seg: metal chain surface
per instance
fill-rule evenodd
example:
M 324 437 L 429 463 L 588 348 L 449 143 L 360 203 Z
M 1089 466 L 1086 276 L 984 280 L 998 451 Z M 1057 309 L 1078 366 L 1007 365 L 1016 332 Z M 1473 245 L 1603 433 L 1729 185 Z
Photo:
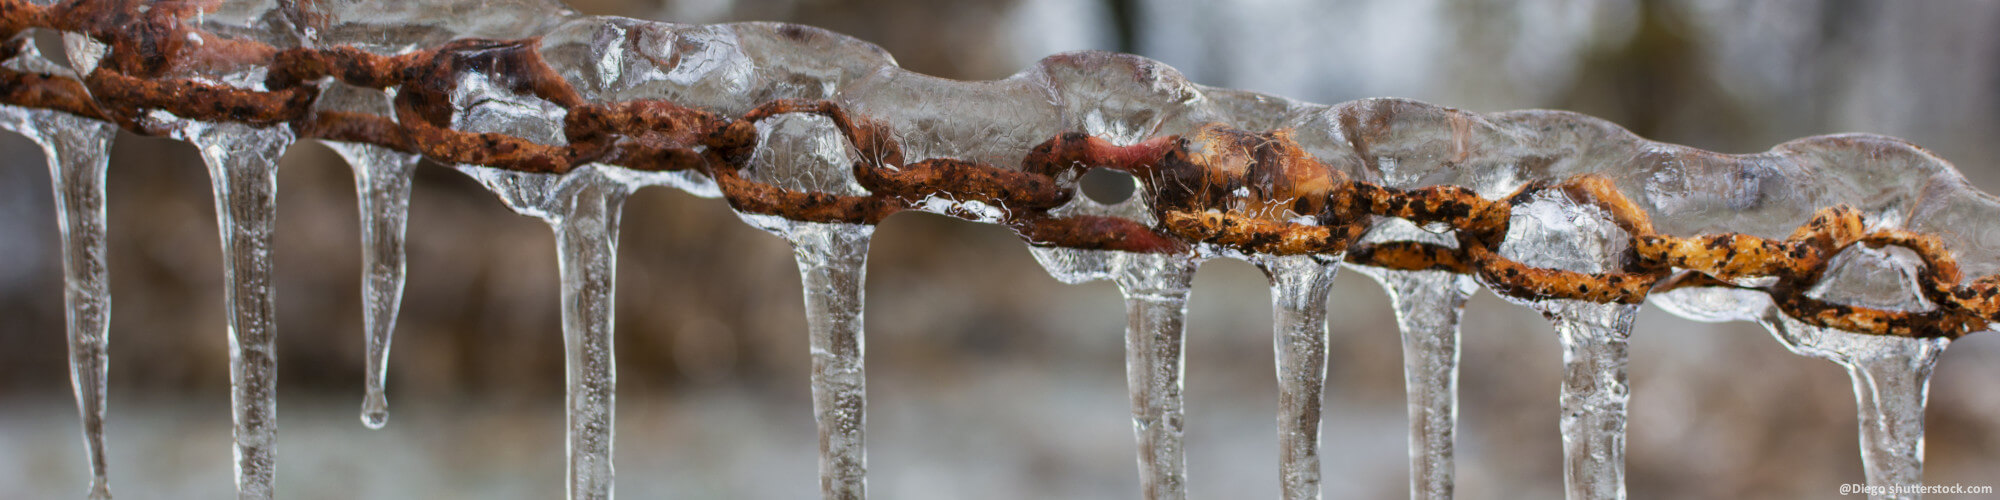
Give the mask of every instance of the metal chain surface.
M 825 101 L 773 100 L 739 117 L 726 117 L 659 99 L 590 104 L 538 55 L 539 39 L 463 39 L 403 55 L 383 56 L 347 46 L 279 49 L 257 42 L 210 36 L 193 45 L 183 18 L 200 12 L 199 2 L 71 1 L 44 7 L 21 0 L 0 0 L 0 61 L 21 54 L 30 40 L 17 36 L 30 27 L 85 34 L 111 48 L 96 68 L 80 79 L 0 68 L 0 104 L 55 110 L 118 124 L 137 133 L 159 135 L 140 118 L 157 110 L 190 120 L 291 127 L 300 137 L 373 144 L 443 162 L 558 175 L 593 162 L 642 171 L 696 171 L 711 177 L 734 209 L 802 221 L 872 224 L 935 195 L 1007 208 L 1000 220 L 1034 245 L 1133 252 L 1190 252 L 1201 246 L 1253 255 L 1340 254 L 1351 263 L 1395 269 L 1475 273 L 1497 292 L 1513 296 L 1637 304 L 1653 292 L 1689 286 L 1737 287 L 1748 278 L 1772 278 L 1776 282 L 1753 289 L 1769 294 L 1780 312 L 1812 325 L 1875 335 L 1956 338 L 2000 318 L 2000 275 L 1985 276 L 1964 286 L 1953 254 L 1935 236 L 1891 229 L 1868 232 L 1860 213 L 1844 205 L 1824 208 L 1783 241 L 1735 233 L 1675 237 L 1655 232 L 1647 214 L 1600 175 L 1582 175 L 1559 182 L 1531 182 L 1506 199 L 1486 200 L 1467 188 L 1447 185 L 1401 190 L 1355 180 L 1309 155 L 1284 130 L 1260 132 L 1210 125 L 1185 136 L 1156 137 L 1127 147 L 1078 132 L 1062 133 L 1034 147 L 1017 170 L 942 157 L 905 164 L 900 146 L 885 125 Z M 1592 273 L 1533 267 L 1499 256 L 1513 207 L 1549 192 L 1602 209 L 1629 237 L 1631 251 L 1616 272 Z M 789 112 L 828 117 L 861 154 L 852 171 L 869 196 L 848 196 L 785 189 L 739 175 L 757 144 L 756 121 Z M 1905 246 L 1922 259 L 1921 292 L 1936 308 L 1920 313 L 1839 305 L 1806 296 L 1836 254 L 1855 244 Z M 452 131 L 450 95 L 461 70 L 503 76 L 495 84 L 566 108 L 565 145 L 548 145 L 504 134 Z M 1070 179 L 1092 166 L 1124 170 L 1140 178 L 1157 226 L 1119 217 L 1051 215 L 1076 194 Z M 360 88 L 396 89 L 392 116 L 312 109 L 321 82 L 329 78 Z M 1356 243 L 1381 216 L 1455 229 L 1456 247 L 1414 242 Z M 175 68 L 268 63 L 268 76 L 262 91 L 165 76 Z

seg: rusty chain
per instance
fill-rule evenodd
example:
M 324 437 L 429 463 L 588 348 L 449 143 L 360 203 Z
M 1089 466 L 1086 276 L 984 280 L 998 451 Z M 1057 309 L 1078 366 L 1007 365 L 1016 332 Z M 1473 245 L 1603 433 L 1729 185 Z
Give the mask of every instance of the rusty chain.
M 402 55 L 384 56 L 349 47 L 279 49 L 257 42 L 209 36 L 206 44 L 189 44 L 184 18 L 201 10 L 200 2 L 68 1 L 45 7 L 18 0 L 0 0 L 0 61 L 18 56 L 29 41 L 17 35 L 32 27 L 85 34 L 110 47 L 98 67 L 79 79 L 0 68 L 0 103 L 53 110 L 111 122 L 138 133 L 159 135 L 138 118 L 155 109 L 186 119 L 291 127 L 300 137 L 373 144 L 446 162 L 556 175 L 593 162 L 644 171 L 696 171 L 711 177 L 734 209 L 802 221 L 872 224 L 935 195 L 1008 207 L 1000 221 L 1035 245 L 1134 252 L 1189 252 L 1199 245 L 1265 255 L 1329 254 L 1366 266 L 1476 274 L 1496 292 L 1521 297 L 1638 304 L 1651 292 L 1691 286 L 1737 287 L 1744 278 L 1776 278 L 1764 288 L 1780 311 L 1808 324 L 1860 333 L 1909 337 L 1959 337 L 2000 318 L 2000 275 L 1982 277 L 1962 287 L 1958 264 L 1937 237 L 1895 229 L 1867 232 L 1860 213 L 1846 206 L 1825 207 L 1783 241 L 1735 233 L 1676 237 L 1655 232 L 1646 213 L 1601 176 L 1582 175 L 1559 182 L 1531 182 L 1509 197 L 1490 201 L 1463 187 L 1445 185 L 1403 190 L 1353 180 L 1304 152 L 1287 131 L 1253 132 L 1212 124 L 1184 136 L 1157 137 L 1126 147 L 1076 131 L 1061 134 L 1033 148 L 1017 170 L 942 157 L 905 164 L 901 148 L 884 125 L 827 102 L 773 100 L 735 119 L 657 99 L 600 104 L 587 102 L 537 54 L 539 40 L 462 39 Z M 1533 267 L 1499 256 L 1513 207 L 1550 190 L 1573 201 L 1599 207 L 1630 237 L 1631 254 L 1616 272 L 1592 273 Z M 740 176 L 757 142 L 756 121 L 789 112 L 823 115 L 862 153 L 852 172 L 870 195 L 848 196 L 786 189 Z M 1936 308 L 1925 312 L 1892 311 L 1832 303 L 1807 296 L 1835 254 L 1854 244 L 1906 246 L 1922 259 L 1921 292 Z M 506 89 L 546 100 L 568 110 L 563 129 L 567 144 L 551 146 L 504 134 L 451 130 L 453 75 L 469 69 L 497 75 Z M 1140 178 L 1157 226 L 1115 217 L 1050 214 L 1076 195 L 1063 181 L 1092 166 L 1123 170 Z M 311 109 L 321 81 L 329 78 L 358 87 L 396 90 L 392 116 Z M 1409 242 L 1357 243 L 1366 229 L 1382 216 L 1451 227 L 1457 246 Z M 163 75 L 228 64 L 267 64 L 266 90 L 252 90 Z

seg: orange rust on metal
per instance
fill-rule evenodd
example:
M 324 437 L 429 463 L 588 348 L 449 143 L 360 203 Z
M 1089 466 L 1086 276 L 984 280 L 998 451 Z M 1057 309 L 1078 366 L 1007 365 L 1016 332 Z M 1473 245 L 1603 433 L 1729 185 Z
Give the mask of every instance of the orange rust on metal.
M 558 174 L 592 162 L 648 171 L 691 170 L 709 175 L 736 210 L 802 221 L 871 224 L 932 196 L 1000 207 L 1000 220 L 1034 245 L 1150 253 L 1190 253 L 1191 241 L 1256 254 L 1341 254 L 1352 263 L 1395 269 L 1475 273 L 1500 294 L 1639 304 L 1652 292 L 1696 285 L 1740 288 L 1746 278 L 1777 278 L 1765 291 L 1782 312 L 1809 324 L 1871 334 L 1955 338 L 2000 317 L 2000 275 L 1981 277 L 1961 287 L 1958 264 L 1937 237 L 1896 230 L 1867 233 L 1860 213 L 1846 206 L 1824 208 L 1782 242 L 1741 234 L 1708 234 L 1683 237 L 1657 234 L 1646 214 L 1602 175 L 1533 182 L 1511 197 L 1491 201 L 1462 186 L 1433 186 L 1403 190 L 1357 181 L 1306 153 L 1285 129 L 1257 133 L 1209 123 L 1184 136 L 1154 137 L 1125 146 L 1080 132 L 1064 132 L 1032 148 L 1017 169 L 941 157 L 905 165 L 901 146 L 885 125 L 826 101 L 774 100 L 733 118 L 662 100 L 589 103 L 539 56 L 539 39 L 465 39 L 390 57 L 346 46 L 281 48 L 196 30 L 188 20 L 218 7 L 220 1 L 153 2 L 142 0 L 65 1 L 44 8 L 22 0 L 0 0 L 0 35 L 16 39 L 0 47 L 0 60 L 23 53 L 25 29 L 44 28 L 83 34 L 108 46 L 99 67 L 79 80 L 0 68 L 0 103 L 104 119 L 144 134 L 138 118 L 158 109 L 184 119 L 292 127 L 301 137 L 374 144 L 444 162 Z M 1633 250 L 1619 269 L 1599 274 L 1536 268 L 1498 256 L 1514 205 L 1547 188 L 1602 209 L 1627 236 Z M 743 172 L 759 138 L 754 122 L 792 112 L 827 117 L 862 157 L 852 171 L 869 194 L 854 196 L 794 190 L 744 178 Z M 1922 292 L 1936 307 L 1922 312 L 1887 311 L 1829 303 L 1805 296 L 1834 255 L 1856 243 L 1905 247 L 1923 259 Z M 561 144 L 544 144 L 509 135 L 452 130 L 450 96 L 465 73 L 484 75 L 497 87 L 566 109 Z M 1129 171 L 1143 182 L 1156 226 L 1115 216 L 1053 216 L 1049 211 L 1074 199 L 1076 176 L 1092 166 Z M 323 79 L 366 88 L 397 88 L 393 116 L 309 109 Z M 1356 243 L 1365 229 L 1383 217 L 1400 217 L 1421 225 L 1447 225 L 1458 238 L 1458 247 L 1411 242 Z M 1378 166 L 1369 145 L 1388 130 L 1386 101 L 1365 120 L 1343 114 L 1345 136 L 1363 165 Z M 264 89 L 241 88 L 170 75 L 208 74 L 248 65 L 267 68 Z M 1466 160 L 1471 122 L 1453 115 L 1452 161 Z M 286 11 L 287 20 L 306 29 L 324 29 L 324 20 Z
M 1435 270 L 1466 274 L 1472 273 L 1473 269 L 1458 249 L 1434 244 L 1409 241 L 1390 241 L 1378 243 L 1353 245 L 1345 256 L 1347 262 L 1389 269 L 1410 271 Z

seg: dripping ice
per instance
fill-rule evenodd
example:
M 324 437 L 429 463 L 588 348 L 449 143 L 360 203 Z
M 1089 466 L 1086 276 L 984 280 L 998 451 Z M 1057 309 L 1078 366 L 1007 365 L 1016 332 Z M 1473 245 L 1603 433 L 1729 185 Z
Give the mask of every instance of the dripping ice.
M 565 174 L 525 173 L 462 164 L 456 167 L 495 193 L 505 205 L 518 213 L 545 220 L 554 232 L 561 285 L 561 307 L 566 370 L 565 383 L 567 426 L 567 499 L 611 499 L 614 477 L 615 351 L 613 335 L 616 252 L 622 204 L 634 187 L 604 173 L 599 165 L 587 165 Z M 505 133 L 549 144 L 560 143 L 563 109 L 539 98 L 514 94 L 496 86 L 482 73 L 465 73 L 452 94 L 452 127 L 464 131 Z
M 1128 56 L 1064 54 L 1002 82 L 951 82 L 897 70 L 884 58 L 853 57 L 858 68 L 821 68 L 790 97 L 834 99 L 871 116 L 889 117 L 912 158 L 951 157 L 1008 165 L 1032 142 L 1061 130 L 1081 130 L 1126 144 L 1203 120 L 1228 119 L 1258 130 L 1324 111 L 1271 99 L 1280 109 L 1260 108 L 1188 85 L 1177 75 Z M 1254 258 L 1272 277 L 1280 401 L 1281 481 L 1289 498 L 1317 497 L 1318 397 L 1325 370 L 1324 284 L 1335 275 L 1337 256 L 1267 258 L 1200 249 L 1190 254 L 1156 255 L 1035 247 L 1034 256 L 1062 281 L 1113 280 L 1126 300 L 1128 376 L 1139 469 L 1147 498 L 1184 497 L 1182 338 L 1189 279 L 1201 259 L 1218 255 Z M 715 185 L 695 173 L 641 173 L 592 164 L 565 175 L 528 174 L 459 165 L 518 212 L 546 220 L 556 234 L 562 282 L 569 421 L 569 493 L 572 498 L 609 498 L 614 384 L 611 307 L 620 204 L 642 185 L 669 185 L 713 197 Z M 248 497 L 269 497 L 275 419 L 269 255 L 275 160 L 293 138 L 284 132 L 231 125 L 187 124 L 160 116 L 201 149 L 213 175 L 230 285 L 232 373 L 240 487 Z M 860 498 L 865 492 L 862 285 L 871 226 L 809 223 L 745 213 L 745 220 L 792 242 L 806 294 L 815 414 L 821 436 L 821 487 L 828 498 Z M 1872 337 L 1809 327 L 1772 312 L 1760 293 L 1690 288 L 1661 295 L 1662 306 L 1709 319 L 1763 319 L 1795 351 L 1840 362 L 1853 374 L 1862 415 L 1861 436 L 1870 484 L 1915 480 L 1921 469 L 1921 413 L 1929 368 L 1946 342 Z M 564 28 L 671 32 L 687 39 L 686 59 L 671 68 L 644 67 L 669 57 L 628 57 L 623 48 L 598 51 L 599 61 L 551 60 L 565 68 L 600 67 L 589 79 L 566 73 L 599 100 L 663 95 L 717 109 L 739 111 L 782 86 L 761 57 L 803 66 L 815 58 L 784 52 L 756 26 L 682 27 L 632 21 L 574 18 Z M 1556 325 L 1567 361 L 1562 396 L 1567 479 L 1572 498 L 1623 497 L 1624 342 L 1631 332 L 1632 306 L 1533 301 Z M 1412 491 L 1418 497 L 1449 497 L 1459 309 L 1472 290 L 1470 277 L 1434 272 L 1366 270 L 1390 290 L 1402 330 L 1411 415 Z M 377 427 L 387 415 L 381 384 L 403 275 L 400 247 L 412 157 L 364 145 L 335 145 L 354 164 L 362 203 L 368 374 L 363 421 Z M 1545 197 L 1520 207 L 1501 253 L 1535 266 L 1597 272 L 1616 269 L 1625 238 L 1597 209 L 1569 200 Z M 865 194 L 851 179 L 851 155 L 823 117 L 785 116 L 758 123 L 760 148 L 745 176 L 794 189 L 840 194 Z M 536 98 L 509 94 L 478 73 L 466 73 L 453 96 L 455 129 L 506 133 L 552 144 L 561 142 L 562 109 Z M 101 428 L 104 294 L 85 293 L 70 306 L 73 350 L 74 370 L 97 490 L 104 489 Z M 1922 311 L 1922 298 L 1901 305 L 1874 290 L 1910 291 L 1913 260 L 1895 250 L 1854 249 L 1814 294 L 1825 300 Z M 1056 213 L 1111 215 L 1152 223 L 1142 198 L 1105 206 L 1080 196 Z M 977 220 L 996 221 L 1008 208 L 939 197 L 918 208 Z M 98 224 L 64 220 L 66 246 L 102 248 L 101 180 L 95 198 Z M 65 212 L 90 213 L 91 181 L 56 180 Z M 1470 183 L 1487 195 L 1511 189 L 1522 173 L 1509 170 Z M 101 146 L 94 158 L 73 162 L 52 148 L 52 167 L 74 174 L 102 162 Z M 1109 84 L 1119 72 L 1151 77 L 1143 91 Z M 89 45 L 73 43 L 70 56 L 78 69 L 95 66 Z M 953 106 L 912 106 L 913 97 L 952 97 Z M 71 269 L 71 283 L 102 283 Z M 1382 240 L 1425 238 L 1409 231 Z
M 1397 323 L 1401 332 L 1408 413 L 1411 499 L 1452 499 L 1455 489 L 1455 447 L 1460 321 L 1466 301 L 1478 290 L 1474 277 L 1438 270 L 1409 271 L 1356 266 L 1358 270 L 1376 279 L 1388 293 Z M 1456 239 L 1423 229 L 1403 218 L 1388 218 L 1379 222 L 1360 239 L 1365 243 L 1410 241 L 1457 247 Z
M 1762 322 L 1791 352 L 1831 361 L 1848 370 L 1856 397 L 1860 446 L 1866 483 L 1872 486 L 1922 485 L 1924 445 L 1924 416 L 1930 376 L 1940 354 L 1950 342 L 1947 338 L 1923 339 L 1855 334 L 1806 324 L 1781 314 L 1769 313 Z M 1918 292 L 1917 275 L 1924 263 L 1906 247 L 1854 245 L 1834 256 L 1820 282 L 1807 292 L 1810 297 L 1833 302 L 1896 311 L 1922 312 L 1936 308 Z M 1882 498 L 1919 498 L 1918 492 Z
M 83 431 L 85 455 L 91 475 L 87 497 L 96 500 L 111 499 L 104 434 L 109 366 L 108 333 L 111 308 L 107 255 L 105 177 L 111 143 L 118 130 L 112 125 L 55 111 L 0 106 L 0 126 L 28 138 L 41 147 L 48 163 L 62 249 L 69 369 Z M 33 45 L 25 45 L 20 54 L 5 63 L 10 69 L 57 74 L 75 74 L 41 55 Z
M 1638 306 L 1617 303 L 1601 304 L 1562 299 L 1519 300 L 1554 322 L 1563 352 L 1564 367 L 1560 404 L 1566 497 L 1572 499 L 1625 499 L 1624 459 L 1626 412 L 1631 390 L 1627 385 L 1627 345 Z M 1602 208 L 1582 202 L 1559 190 L 1542 190 L 1525 204 L 1515 204 L 1507 233 L 1498 250 L 1501 255 L 1529 266 L 1595 273 L 1618 270 L 1630 238 Z
M 864 283 L 868 248 L 875 226 L 838 223 L 797 222 L 765 215 L 738 213 L 748 223 L 790 242 L 802 282 L 811 366 L 812 406 L 819 439 L 819 481 L 823 499 L 860 499 L 866 497 L 865 417 L 866 413 L 865 340 L 863 332 Z M 830 167 L 849 164 L 856 155 L 830 120 L 820 116 L 787 114 L 757 124 L 759 139 L 744 176 L 792 189 L 843 195 L 866 194 L 849 171 Z
M 351 165 L 354 172 L 361 232 L 362 270 L 361 280 L 365 358 L 364 391 L 360 421 L 370 429 L 381 429 L 388 419 L 388 403 L 385 389 L 391 341 L 403 294 L 406 271 L 404 243 L 412 178 L 419 156 L 368 144 L 322 141 Z M 389 96 L 381 92 L 330 82 L 315 104 L 318 108 L 352 110 L 389 114 Z

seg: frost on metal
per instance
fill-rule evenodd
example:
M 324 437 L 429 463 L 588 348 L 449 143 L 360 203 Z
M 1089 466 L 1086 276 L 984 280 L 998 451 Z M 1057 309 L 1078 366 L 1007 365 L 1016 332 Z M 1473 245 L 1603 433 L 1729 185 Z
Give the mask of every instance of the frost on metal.
M 1885 486 L 1921 480 L 1923 408 L 1931 366 L 1948 342 L 2000 318 L 2000 250 L 1982 237 L 2000 202 L 1970 186 L 1948 163 L 1902 140 L 1868 135 L 1814 136 L 1751 155 L 1727 155 L 1645 140 L 1602 120 L 1553 110 L 1478 114 L 1395 98 L 1322 105 L 1190 83 L 1172 68 L 1137 56 L 1096 52 L 1060 53 L 1003 80 L 967 83 L 907 72 L 876 46 L 810 27 L 761 23 L 698 26 L 579 15 L 546 1 L 458 2 L 408 9 L 393 1 L 83 1 L 54 4 L 0 0 L 0 27 L 13 39 L 0 54 L 0 121 L 48 151 L 63 233 L 72 369 L 97 498 L 109 498 L 102 433 L 108 316 L 102 186 L 107 147 L 116 128 L 193 142 L 210 168 L 226 265 L 238 495 L 273 497 L 277 359 L 270 271 L 277 157 L 299 138 L 326 141 L 353 163 L 361 201 L 368 378 L 361 418 L 371 428 L 387 423 L 382 383 L 404 275 L 402 247 L 411 171 L 420 156 L 456 167 L 495 193 L 511 210 L 546 221 L 557 236 L 566 360 L 570 499 L 612 496 L 615 384 L 612 302 L 620 208 L 633 191 L 658 184 L 728 201 L 745 221 L 792 243 L 806 292 L 822 492 L 831 499 L 866 495 L 863 272 L 873 225 L 895 211 L 920 210 L 1013 227 L 1058 280 L 1115 282 L 1126 299 L 1127 373 L 1143 496 L 1184 497 L 1183 320 L 1193 271 L 1207 258 L 1241 258 L 1259 265 L 1272 282 L 1281 488 L 1287 498 L 1319 498 L 1319 427 L 1327 350 L 1325 294 L 1341 265 L 1377 278 L 1391 293 L 1404 340 L 1411 426 L 1412 496 L 1450 498 L 1460 309 L 1479 285 L 1544 313 L 1564 350 L 1561 427 L 1569 498 L 1623 498 L 1627 346 L 1637 305 L 1648 300 L 1694 320 L 1762 322 L 1791 350 L 1847 366 L 1855 381 L 1868 482 Z M 1143 195 L 1108 206 L 1075 194 L 1078 176 L 1092 166 L 1135 173 Z M 29 27 L 63 32 L 68 61 L 48 61 L 24 38 Z

